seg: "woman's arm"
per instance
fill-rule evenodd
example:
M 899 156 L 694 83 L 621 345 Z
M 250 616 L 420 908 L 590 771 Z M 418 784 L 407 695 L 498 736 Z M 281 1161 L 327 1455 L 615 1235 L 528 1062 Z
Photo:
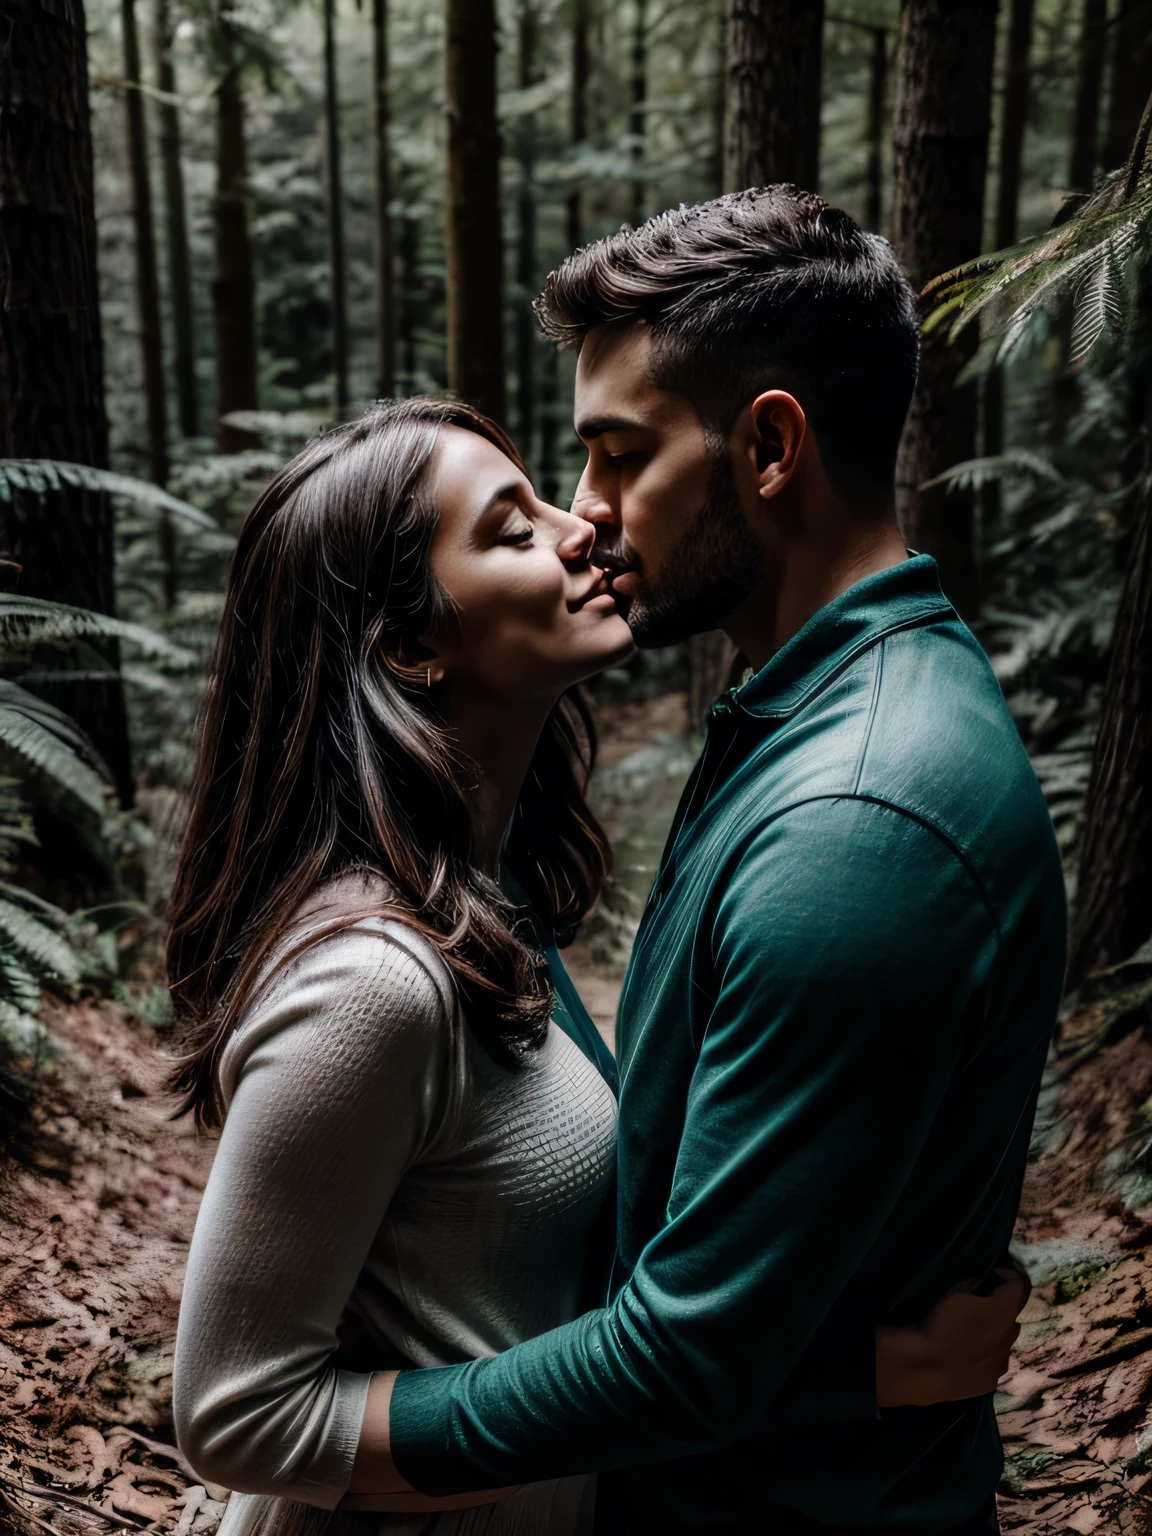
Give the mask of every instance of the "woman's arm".
M 327 940 L 308 951 L 254 1004 L 226 1055 L 225 1079 L 236 1084 L 192 1243 L 180 1317 L 174 1375 L 174 1411 L 179 1442 L 194 1467 L 212 1480 L 242 1491 L 283 1495 L 328 1509 L 337 1505 L 348 1484 L 371 1376 L 335 1365 L 338 1324 L 402 1173 L 440 1123 L 450 1070 L 450 1030 L 445 996 L 405 935 L 357 928 Z

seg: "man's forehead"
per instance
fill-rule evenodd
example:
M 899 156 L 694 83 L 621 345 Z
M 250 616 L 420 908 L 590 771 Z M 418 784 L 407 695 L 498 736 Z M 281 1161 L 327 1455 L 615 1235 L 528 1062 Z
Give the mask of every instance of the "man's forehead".
M 577 433 L 587 440 L 609 430 L 637 426 L 659 427 L 682 415 L 688 402 L 653 384 L 650 375 L 651 329 L 643 322 L 604 324 L 587 333 L 577 361 L 574 417 Z

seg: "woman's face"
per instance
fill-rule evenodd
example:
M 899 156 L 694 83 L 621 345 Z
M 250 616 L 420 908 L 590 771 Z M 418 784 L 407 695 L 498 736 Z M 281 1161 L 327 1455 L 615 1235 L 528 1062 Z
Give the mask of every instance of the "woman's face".
M 595 531 L 590 523 L 538 500 L 527 477 L 493 444 L 471 431 L 451 427 L 443 431 L 428 487 L 440 513 L 431 548 L 431 570 L 455 606 L 457 620 L 421 637 L 436 654 L 436 667 L 452 685 L 463 681 L 492 695 L 519 698 L 557 695 L 565 688 L 629 657 L 633 648 L 630 632 L 603 580 L 603 571 L 589 562 Z

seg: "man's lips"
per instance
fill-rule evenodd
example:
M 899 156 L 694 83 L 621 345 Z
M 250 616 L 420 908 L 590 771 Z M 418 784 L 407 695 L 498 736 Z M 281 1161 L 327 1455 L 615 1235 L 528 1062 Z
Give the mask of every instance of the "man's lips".
M 625 570 L 611 577 L 611 589 L 614 594 L 621 597 L 629 597 L 635 594 L 639 581 L 639 573 L 634 570 Z

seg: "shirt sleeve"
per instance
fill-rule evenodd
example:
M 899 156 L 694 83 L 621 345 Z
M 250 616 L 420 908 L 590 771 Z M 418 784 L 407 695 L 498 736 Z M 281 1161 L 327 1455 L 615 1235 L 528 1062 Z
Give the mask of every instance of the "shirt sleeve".
M 699 945 L 699 981 L 709 999 L 664 1226 L 643 1249 L 630 1277 L 609 1306 L 488 1360 L 399 1375 L 392 1406 L 392 1443 L 396 1467 L 418 1490 L 438 1494 L 674 1458 L 735 1440 L 772 1416 L 772 1401 L 875 1240 L 912 1170 L 969 1029 L 982 1016 L 997 949 L 995 924 L 968 869 L 938 833 L 909 816 L 876 802 L 845 798 L 808 802 L 770 823 L 740 857 Z M 629 1115 L 626 1077 L 621 1115 Z
M 335 1368 L 336 1328 L 401 1175 L 433 1131 L 448 1072 L 449 1025 L 444 994 L 407 942 L 361 926 L 323 941 L 297 959 L 252 1007 L 225 1052 L 222 1078 L 232 1097 L 191 1245 L 179 1322 L 173 1382 L 174 1417 L 180 1446 L 198 1473 L 233 1490 L 286 1496 L 330 1510 L 348 1485 L 371 1375 Z

